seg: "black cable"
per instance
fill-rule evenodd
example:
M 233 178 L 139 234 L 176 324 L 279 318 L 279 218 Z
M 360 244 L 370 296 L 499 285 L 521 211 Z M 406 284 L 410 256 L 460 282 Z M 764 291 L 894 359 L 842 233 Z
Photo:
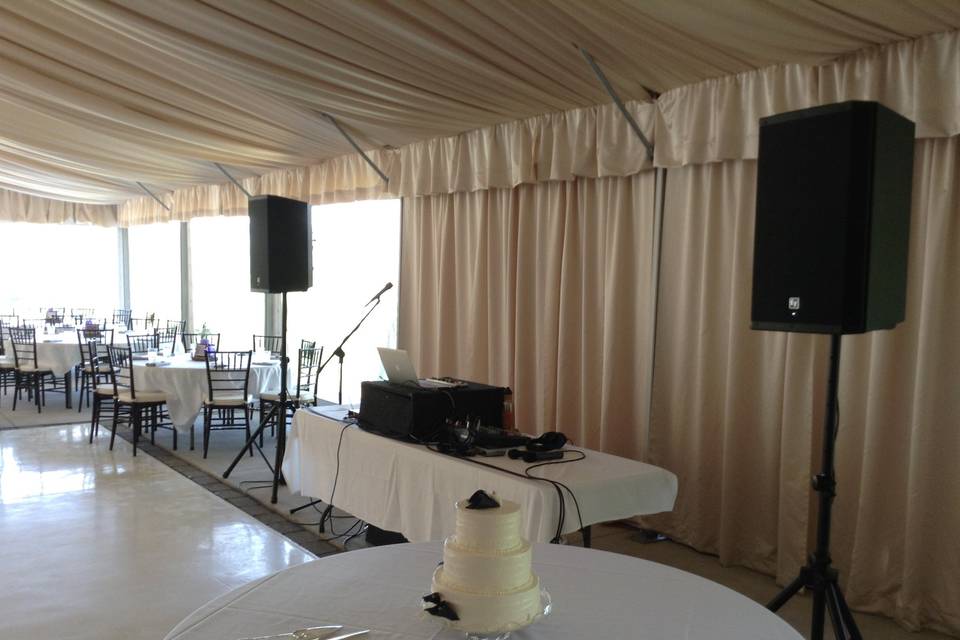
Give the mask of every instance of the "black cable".
M 536 468 L 551 465 L 561 464 L 579 461 L 586 458 L 585 452 L 581 450 L 568 449 L 564 451 L 581 454 L 579 458 L 546 461 L 534 464 L 525 469 L 525 474 L 530 478 L 547 480 L 530 475 L 530 471 Z M 577 512 L 579 525 L 581 530 L 584 528 L 582 517 L 578 501 L 575 495 L 569 487 L 563 483 L 555 480 L 549 480 L 558 485 L 568 492 L 574 503 Z
M 329 502 L 327 504 L 332 507 L 339 476 L 340 464 L 340 453 L 344 435 L 347 428 L 355 424 L 355 422 L 345 422 L 343 427 L 340 432 L 336 454 L 336 463 L 335 474 Z M 321 518 L 320 525 L 325 521 Z M 332 522 L 331 525 L 331 532 L 335 533 L 332 528 Z M 330 518 L 329 514 L 326 518 Z
M 575 495 L 569 487 L 558 481 L 547 478 L 529 475 L 529 471 L 535 468 L 552 464 L 564 464 L 583 460 L 586 456 L 585 452 L 573 449 L 564 450 L 580 454 L 577 458 L 546 461 L 534 464 L 526 468 L 523 474 L 469 457 L 453 453 L 445 453 L 432 446 L 426 445 L 429 450 L 446 455 L 451 455 L 460 459 L 504 473 L 526 479 L 532 479 L 550 483 L 557 491 L 559 500 L 558 517 L 558 526 L 554 537 L 551 542 L 556 543 L 560 542 L 565 518 L 565 501 L 563 495 L 563 490 L 567 491 L 573 499 L 577 510 L 580 528 L 583 529 L 582 518 L 578 502 Z

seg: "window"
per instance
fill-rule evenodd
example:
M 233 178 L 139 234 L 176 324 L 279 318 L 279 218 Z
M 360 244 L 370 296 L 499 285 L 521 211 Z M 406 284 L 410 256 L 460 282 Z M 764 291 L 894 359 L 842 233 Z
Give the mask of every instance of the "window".
M 128 231 L 130 282 L 130 306 L 134 317 L 142 318 L 152 313 L 165 327 L 165 320 L 181 320 L 180 235 L 180 222 L 131 226 Z
M 369 308 L 363 305 L 388 282 L 397 284 L 399 272 L 401 200 L 376 200 L 312 207 L 313 257 L 313 286 L 308 292 L 288 293 L 288 331 L 290 358 L 295 370 L 296 355 L 301 339 L 315 340 L 324 347 L 324 361 Z M 378 379 L 382 371 L 376 346 L 396 346 L 398 308 L 397 288 L 383 294 L 381 303 L 345 345 L 343 403 L 358 404 L 360 400 L 360 381 Z M 321 398 L 337 401 L 338 361 L 334 358 L 320 377 L 318 392 Z
M 0 291 L 0 313 L 15 312 L 23 319 L 35 319 L 43 316 L 41 309 L 64 307 L 68 315 L 72 308 L 94 308 L 96 317 L 109 318 L 119 302 L 118 229 L 87 225 L 2 222 L 0 226 L 5 267 L 5 275 Z
M 244 350 L 252 348 L 252 335 L 263 333 L 265 314 L 265 294 L 250 292 L 249 246 L 249 220 L 247 216 L 197 218 L 190 221 L 189 238 L 191 281 L 192 318 L 194 331 L 199 331 L 205 324 L 211 332 L 221 333 L 221 348 L 229 350 Z

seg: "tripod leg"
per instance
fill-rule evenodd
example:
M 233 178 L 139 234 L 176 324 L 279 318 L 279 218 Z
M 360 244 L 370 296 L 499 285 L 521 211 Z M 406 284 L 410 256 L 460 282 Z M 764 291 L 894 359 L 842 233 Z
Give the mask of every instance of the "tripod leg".
M 256 446 L 259 451 L 259 446 L 256 445 L 256 440 L 267 425 L 272 414 L 275 408 L 271 408 L 267 415 L 261 417 L 261 421 L 257 429 L 248 439 L 222 476 L 225 479 L 229 477 L 233 470 L 243 457 L 249 447 Z
M 837 640 L 847 640 L 847 633 L 840 615 L 837 601 L 835 595 L 837 591 L 835 583 L 829 582 L 826 586 L 825 593 L 827 609 L 829 614 L 832 626 L 834 630 L 834 634 Z
M 318 499 L 310 502 L 299 507 L 290 510 L 290 514 L 293 514 L 305 509 L 309 508 L 315 505 L 323 502 L 322 500 Z
M 278 488 L 281 481 L 282 465 L 285 453 L 286 427 L 286 418 L 287 408 L 284 402 L 280 403 L 284 405 L 280 407 L 278 418 L 278 426 L 276 440 L 276 454 L 274 468 L 274 473 L 271 500 L 272 505 L 278 503 Z M 283 395 L 280 400 L 284 400 Z
M 778 611 L 781 607 L 803 587 L 805 583 L 805 575 L 801 573 L 766 605 L 769 610 L 774 612 Z
M 831 590 L 838 606 L 838 609 L 851 640 L 862 640 L 862 636 L 857 625 L 850 609 L 845 600 L 845 598 L 837 583 L 830 583 Z
M 824 634 L 826 595 L 826 590 L 825 585 L 821 585 L 814 589 L 813 598 L 813 604 L 811 628 L 811 640 L 823 640 Z

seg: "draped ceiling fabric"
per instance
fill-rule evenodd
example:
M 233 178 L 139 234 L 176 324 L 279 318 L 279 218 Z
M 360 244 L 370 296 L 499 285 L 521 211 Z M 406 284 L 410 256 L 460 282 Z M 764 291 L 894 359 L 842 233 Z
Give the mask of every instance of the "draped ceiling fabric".
M 222 163 L 240 180 L 287 169 L 301 170 L 353 151 L 324 114 L 333 116 L 367 149 L 388 149 L 542 115 L 584 108 L 610 101 L 576 47 L 588 49 L 624 99 L 639 101 L 693 83 L 781 63 L 818 65 L 850 52 L 960 27 L 960 4 L 922 0 L 776 0 L 717 3 L 712 0 L 608 0 L 599 3 L 568 0 L 453 2 L 446 0 L 407 0 L 401 3 L 346 0 L 307 1 L 53 0 L 4 3 L 0 9 L 0 188 L 67 201 L 111 205 L 143 196 L 137 181 L 176 203 L 172 220 L 233 208 L 233 196 L 207 191 L 207 198 L 172 193 L 198 185 L 227 184 L 212 162 Z

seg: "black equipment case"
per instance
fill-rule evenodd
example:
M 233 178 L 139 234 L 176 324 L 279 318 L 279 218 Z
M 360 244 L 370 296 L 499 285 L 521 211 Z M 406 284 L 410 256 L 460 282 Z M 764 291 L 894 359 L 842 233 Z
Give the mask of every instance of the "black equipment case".
M 361 402 L 359 414 L 359 423 L 361 428 L 387 435 L 419 441 L 434 441 L 441 432 L 447 420 L 479 419 L 483 426 L 502 427 L 504 396 L 508 389 L 471 382 L 459 387 L 427 388 L 415 386 L 411 383 L 398 384 L 386 381 L 366 381 L 361 383 Z

